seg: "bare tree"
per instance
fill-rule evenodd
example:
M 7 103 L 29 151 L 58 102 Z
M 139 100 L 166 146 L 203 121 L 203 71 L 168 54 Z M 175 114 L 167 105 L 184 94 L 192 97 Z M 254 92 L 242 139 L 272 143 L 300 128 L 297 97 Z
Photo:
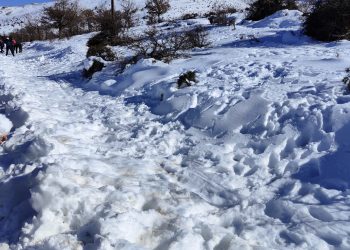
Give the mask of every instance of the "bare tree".
M 87 31 L 88 32 L 98 31 L 97 30 L 96 16 L 94 11 L 90 9 L 86 9 L 81 12 L 81 23 L 82 29 Z
M 75 28 L 79 22 L 79 17 L 80 13 L 77 1 L 76 0 L 72 2 L 69 0 L 57 0 L 53 6 L 45 8 L 41 21 L 45 25 L 51 28 L 58 29 L 58 34 L 59 38 L 63 38 L 64 30 L 69 30 L 69 33 L 75 32 Z M 72 34 L 66 34 L 69 35 L 74 35 Z
M 124 28 L 127 29 L 131 28 L 132 27 L 136 25 L 137 20 L 135 16 L 135 15 L 138 10 L 138 9 L 132 1 L 133 0 L 123 0 L 121 4 L 122 5 L 122 9 L 120 14 L 122 19 Z
M 169 0 L 147 0 L 146 4 L 145 8 L 146 7 L 148 14 L 148 22 L 151 24 L 153 24 L 157 22 L 161 22 L 161 15 L 162 15 L 167 12 L 170 8 L 170 5 Z

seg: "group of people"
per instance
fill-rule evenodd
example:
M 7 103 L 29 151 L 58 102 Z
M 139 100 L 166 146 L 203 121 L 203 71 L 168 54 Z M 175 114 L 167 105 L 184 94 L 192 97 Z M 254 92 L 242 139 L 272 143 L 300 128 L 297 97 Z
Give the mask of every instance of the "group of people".
M 1 38 L 0 36 L 0 53 L 5 53 L 4 48 L 6 48 L 6 57 L 10 51 L 12 55 L 15 56 L 15 53 L 21 53 L 22 51 L 22 45 L 21 43 L 16 41 L 14 38 L 9 37 Z

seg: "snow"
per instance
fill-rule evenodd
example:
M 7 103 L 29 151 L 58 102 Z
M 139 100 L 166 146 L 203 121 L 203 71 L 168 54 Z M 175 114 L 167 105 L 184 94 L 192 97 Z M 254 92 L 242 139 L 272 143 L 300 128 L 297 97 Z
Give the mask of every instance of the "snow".
M 297 11 L 281 11 L 259 22 L 242 22 L 235 31 L 230 27 L 210 27 L 211 48 L 189 51 L 190 57 L 177 59 L 168 64 L 151 59 L 141 60 L 116 76 L 117 64 L 111 63 L 89 81 L 81 78 L 81 71 L 90 64 L 85 58 L 87 41 L 92 34 L 77 36 L 67 40 L 25 44 L 24 53 L 13 58 L 0 55 L 1 114 L 0 121 L 11 134 L 1 148 L 0 193 L 0 249 L 180 249 L 350 249 L 349 233 L 350 172 L 347 166 L 349 161 L 350 99 L 341 80 L 345 74 L 344 69 L 350 65 L 350 42 L 319 43 L 301 34 L 301 13 Z M 190 70 L 196 71 L 197 83 L 190 87 L 176 89 L 178 76 Z M 197 21 L 189 23 L 183 20 L 183 27 L 196 25 Z M 121 52 L 129 53 L 126 48 L 118 47 Z
M 0 114 L 0 133 L 1 135 L 6 134 L 8 134 L 13 126 L 12 122 L 4 115 L 2 114 Z

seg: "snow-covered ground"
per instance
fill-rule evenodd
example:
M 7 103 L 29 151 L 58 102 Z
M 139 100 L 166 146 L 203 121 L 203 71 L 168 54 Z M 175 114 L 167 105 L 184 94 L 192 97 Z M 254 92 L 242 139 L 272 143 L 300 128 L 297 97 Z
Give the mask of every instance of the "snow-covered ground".
M 89 35 L 78 36 L 69 40 L 49 42 L 36 42 L 26 46 L 23 54 L 13 58 L 0 55 L 0 90 L 1 110 L 0 123 L 8 130 L 12 128 L 8 139 L 0 149 L 0 249 L 104 249 L 350 249 L 350 171 L 349 166 L 350 98 L 341 82 L 346 67 L 350 66 L 350 42 L 316 43 L 300 33 L 301 13 L 294 11 L 281 11 L 259 22 L 240 24 L 235 31 L 230 27 L 209 27 L 212 48 L 192 51 L 189 58 L 179 59 L 167 64 L 151 60 L 143 60 L 128 68 L 120 76 L 115 74 L 115 64 L 110 64 L 89 82 L 81 78 Z M 197 71 L 198 84 L 180 90 L 175 87 L 178 75 L 189 70 Z M 185 21 L 179 25 L 187 26 L 203 20 Z

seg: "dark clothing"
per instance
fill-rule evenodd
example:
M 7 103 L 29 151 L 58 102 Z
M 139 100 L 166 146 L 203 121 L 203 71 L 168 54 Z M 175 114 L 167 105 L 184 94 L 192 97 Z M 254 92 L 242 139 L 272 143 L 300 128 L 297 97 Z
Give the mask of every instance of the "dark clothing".
M 22 44 L 17 42 L 15 46 L 14 45 L 16 53 L 22 53 Z
M 5 39 L 6 51 L 6 56 L 7 56 L 9 51 L 11 51 L 11 53 L 14 57 L 15 56 L 14 51 L 14 49 L 15 51 L 14 46 L 11 40 L 9 39 Z
M 3 53 L 4 52 L 3 48 L 4 50 L 4 43 L 1 39 L 0 41 L 0 53 Z

